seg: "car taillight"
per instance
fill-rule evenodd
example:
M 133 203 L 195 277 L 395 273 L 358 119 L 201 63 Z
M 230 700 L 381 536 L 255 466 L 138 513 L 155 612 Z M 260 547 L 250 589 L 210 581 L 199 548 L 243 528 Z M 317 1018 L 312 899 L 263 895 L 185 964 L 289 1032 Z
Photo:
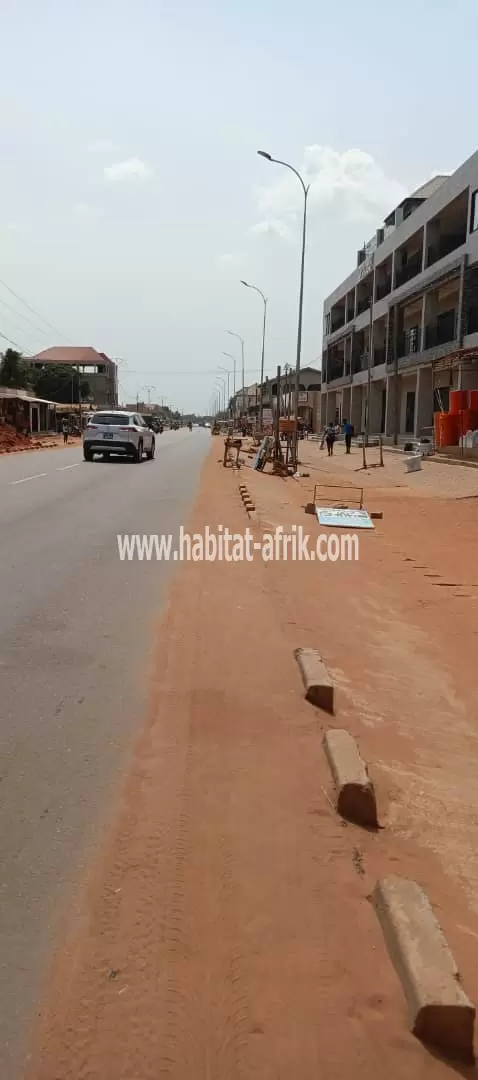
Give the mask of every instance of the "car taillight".
M 87 424 L 88 429 L 97 429 L 98 425 L 89 423 L 88 426 Z

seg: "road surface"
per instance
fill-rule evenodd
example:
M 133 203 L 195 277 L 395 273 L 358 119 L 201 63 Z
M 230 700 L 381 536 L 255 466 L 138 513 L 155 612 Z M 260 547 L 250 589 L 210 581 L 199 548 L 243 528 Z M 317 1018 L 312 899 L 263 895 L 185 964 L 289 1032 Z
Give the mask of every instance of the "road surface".
M 105 819 L 128 752 L 143 722 L 150 675 L 150 645 L 174 563 L 120 562 L 117 551 L 117 533 L 176 533 L 181 523 L 187 523 L 202 463 L 210 444 L 207 431 L 168 432 L 157 438 L 156 460 L 139 465 L 120 461 L 85 463 L 79 447 L 0 457 L 0 1069 L 3 1080 L 16 1080 L 21 1075 L 26 1042 L 39 999 L 59 920 Z

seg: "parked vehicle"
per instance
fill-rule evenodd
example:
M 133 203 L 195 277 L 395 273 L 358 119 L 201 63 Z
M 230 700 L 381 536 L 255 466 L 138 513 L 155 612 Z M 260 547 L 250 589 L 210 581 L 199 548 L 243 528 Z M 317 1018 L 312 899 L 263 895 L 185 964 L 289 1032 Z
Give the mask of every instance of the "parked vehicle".
M 155 449 L 155 434 L 145 423 L 143 419 L 139 414 L 126 412 L 119 410 L 96 412 L 83 432 L 83 452 L 85 461 L 92 461 L 95 454 L 101 454 L 106 460 L 115 455 L 131 457 L 138 463 L 142 461 L 144 453 L 149 460 L 154 459 Z

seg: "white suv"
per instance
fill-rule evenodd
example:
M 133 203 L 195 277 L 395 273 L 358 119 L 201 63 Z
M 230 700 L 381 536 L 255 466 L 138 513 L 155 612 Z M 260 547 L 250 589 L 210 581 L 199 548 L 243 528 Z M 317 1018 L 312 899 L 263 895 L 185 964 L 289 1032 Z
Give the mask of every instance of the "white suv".
M 145 423 L 141 415 L 120 411 L 112 411 L 96 412 L 90 419 L 83 433 L 83 451 L 85 461 L 92 461 L 95 454 L 100 454 L 107 459 L 112 455 L 120 455 L 132 457 L 138 463 L 142 461 L 144 453 L 149 460 L 154 459 L 155 449 L 155 434 Z

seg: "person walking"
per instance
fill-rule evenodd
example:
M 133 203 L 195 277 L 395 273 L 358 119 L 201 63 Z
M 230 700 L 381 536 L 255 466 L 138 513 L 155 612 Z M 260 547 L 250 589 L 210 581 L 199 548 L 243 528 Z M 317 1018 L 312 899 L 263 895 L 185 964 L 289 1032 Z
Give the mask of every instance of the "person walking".
M 344 420 L 344 430 L 346 453 L 350 455 L 353 430 L 353 425 L 348 420 Z
M 62 427 L 63 439 L 65 445 L 68 441 L 69 431 L 68 421 L 65 418 L 62 423 Z
M 336 437 L 335 429 L 334 425 L 331 423 L 327 425 L 325 435 L 325 439 L 327 447 L 328 457 L 333 456 L 333 450 Z

